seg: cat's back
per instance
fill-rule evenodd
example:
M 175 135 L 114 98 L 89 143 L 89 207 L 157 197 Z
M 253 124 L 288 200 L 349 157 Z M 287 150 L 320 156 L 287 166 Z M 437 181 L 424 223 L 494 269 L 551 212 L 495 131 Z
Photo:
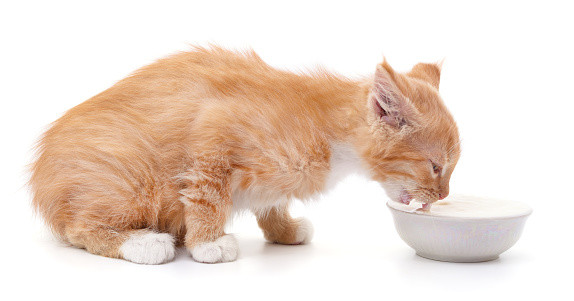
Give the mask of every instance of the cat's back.
M 32 167 L 34 183 L 42 174 L 48 174 L 47 179 L 54 173 L 61 174 L 63 169 L 91 168 L 95 174 L 107 163 L 107 169 L 122 169 L 145 170 L 147 165 L 162 165 L 164 160 L 184 156 L 181 146 L 187 143 L 193 131 L 191 124 L 202 114 L 210 110 L 225 111 L 226 104 L 252 102 L 258 99 L 270 99 L 272 93 L 277 93 L 278 83 L 297 76 L 276 70 L 266 64 L 253 51 L 235 52 L 216 47 L 199 48 L 167 57 L 140 69 L 106 90 L 71 109 L 53 123 L 37 143 L 37 159 Z M 236 115 L 236 119 L 243 117 L 247 119 L 251 110 L 245 108 L 245 116 Z
M 74 137 L 74 144 L 80 144 L 85 139 L 95 144 L 102 139 L 109 141 L 115 140 L 119 143 L 126 143 L 130 137 L 146 140 L 145 138 L 160 138 L 166 134 L 160 132 L 176 132 L 178 128 L 194 119 L 206 104 L 212 104 L 223 98 L 241 93 L 242 89 L 249 86 L 251 91 L 257 90 L 253 86 L 260 79 L 273 73 L 273 69 L 267 65 L 253 52 L 238 53 L 218 48 L 198 48 L 191 51 L 179 53 L 159 60 L 138 70 L 106 90 L 71 109 L 53 123 L 40 142 L 44 144 L 54 140 L 61 144 Z M 101 139 L 93 139 L 98 135 Z M 144 137 L 150 135 L 155 137 Z
M 205 96 L 209 94 L 215 97 L 241 92 L 242 87 L 264 88 L 267 80 L 279 80 L 283 77 L 289 77 L 289 73 L 279 71 L 269 66 L 253 51 L 232 51 L 217 47 L 205 48 L 198 47 L 190 51 L 182 52 L 159 60 L 139 70 L 118 84 L 124 87 L 133 87 L 138 89 L 162 91 L 163 95 L 181 92 L 191 94 L 190 101 L 196 96 Z

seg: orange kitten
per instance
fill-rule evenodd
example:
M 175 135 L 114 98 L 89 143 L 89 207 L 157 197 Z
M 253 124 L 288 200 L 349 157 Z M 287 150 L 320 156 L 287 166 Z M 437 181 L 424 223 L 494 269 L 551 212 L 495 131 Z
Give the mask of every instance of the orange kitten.
M 313 232 L 311 223 L 305 219 L 292 219 L 287 210 L 292 199 L 306 199 L 322 192 L 344 174 L 356 168 L 382 184 L 391 199 L 407 203 L 414 199 L 429 204 L 445 197 L 449 190 L 449 179 L 460 154 L 457 126 L 438 94 L 440 66 L 432 64 L 418 64 L 408 73 L 396 73 L 386 61 L 376 67 L 375 75 L 367 80 L 356 81 L 324 72 L 299 74 L 273 69 L 252 52 L 238 53 L 214 47 L 174 55 L 143 68 L 100 94 L 73 108 L 51 126 L 38 143 L 38 156 L 32 167 L 30 183 L 34 205 L 57 236 L 74 246 L 87 249 L 91 253 L 147 264 L 159 264 L 174 259 L 176 245 L 184 245 L 196 261 L 209 263 L 233 261 L 238 257 L 238 246 L 233 236 L 224 233 L 225 223 L 239 210 L 252 210 L 267 240 L 283 244 L 301 244 L 311 241 Z

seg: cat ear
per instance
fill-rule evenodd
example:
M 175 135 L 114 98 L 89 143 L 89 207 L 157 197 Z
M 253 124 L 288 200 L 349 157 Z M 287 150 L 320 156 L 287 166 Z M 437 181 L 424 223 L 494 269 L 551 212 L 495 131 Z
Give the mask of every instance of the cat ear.
M 443 63 L 444 63 L 444 59 L 437 64 L 420 63 L 414 66 L 411 71 L 407 74 L 408 76 L 424 80 L 430 84 L 438 90 L 440 82 L 440 75 Z
M 383 63 L 377 66 L 375 74 L 374 84 L 371 95 L 370 100 L 376 114 L 382 121 L 396 128 L 399 128 L 409 123 L 409 117 L 413 115 L 413 110 L 415 110 L 405 96 L 403 96 L 395 82 L 396 75 L 394 71 L 384 58 Z

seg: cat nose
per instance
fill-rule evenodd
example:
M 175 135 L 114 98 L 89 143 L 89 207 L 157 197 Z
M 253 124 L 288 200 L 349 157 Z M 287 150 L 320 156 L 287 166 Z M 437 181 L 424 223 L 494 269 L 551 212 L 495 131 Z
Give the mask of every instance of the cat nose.
M 439 198 L 439 200 L 442 200 L 446 198 L 449 194 L 449 186 L 447 182 L 446 184 L 440 185 L 437 190 Z

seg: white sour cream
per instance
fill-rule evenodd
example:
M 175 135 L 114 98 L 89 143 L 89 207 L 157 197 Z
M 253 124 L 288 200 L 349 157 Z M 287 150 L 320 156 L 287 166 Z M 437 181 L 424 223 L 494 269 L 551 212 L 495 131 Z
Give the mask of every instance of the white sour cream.
M 414 201 L 408 205 L 396 202 L 389 202 L 389 206 L 398 210 L 425 215 L 446 217 L 467 218 L 490 218 L 513 217 L 531 214 L 532 209 L 527 205 L 518 202 L 505 200 L 463 195 L 452 195 L 443 200 L 433 203 L 431 208 L 427 211 L 421 210 L 421 203 Z

